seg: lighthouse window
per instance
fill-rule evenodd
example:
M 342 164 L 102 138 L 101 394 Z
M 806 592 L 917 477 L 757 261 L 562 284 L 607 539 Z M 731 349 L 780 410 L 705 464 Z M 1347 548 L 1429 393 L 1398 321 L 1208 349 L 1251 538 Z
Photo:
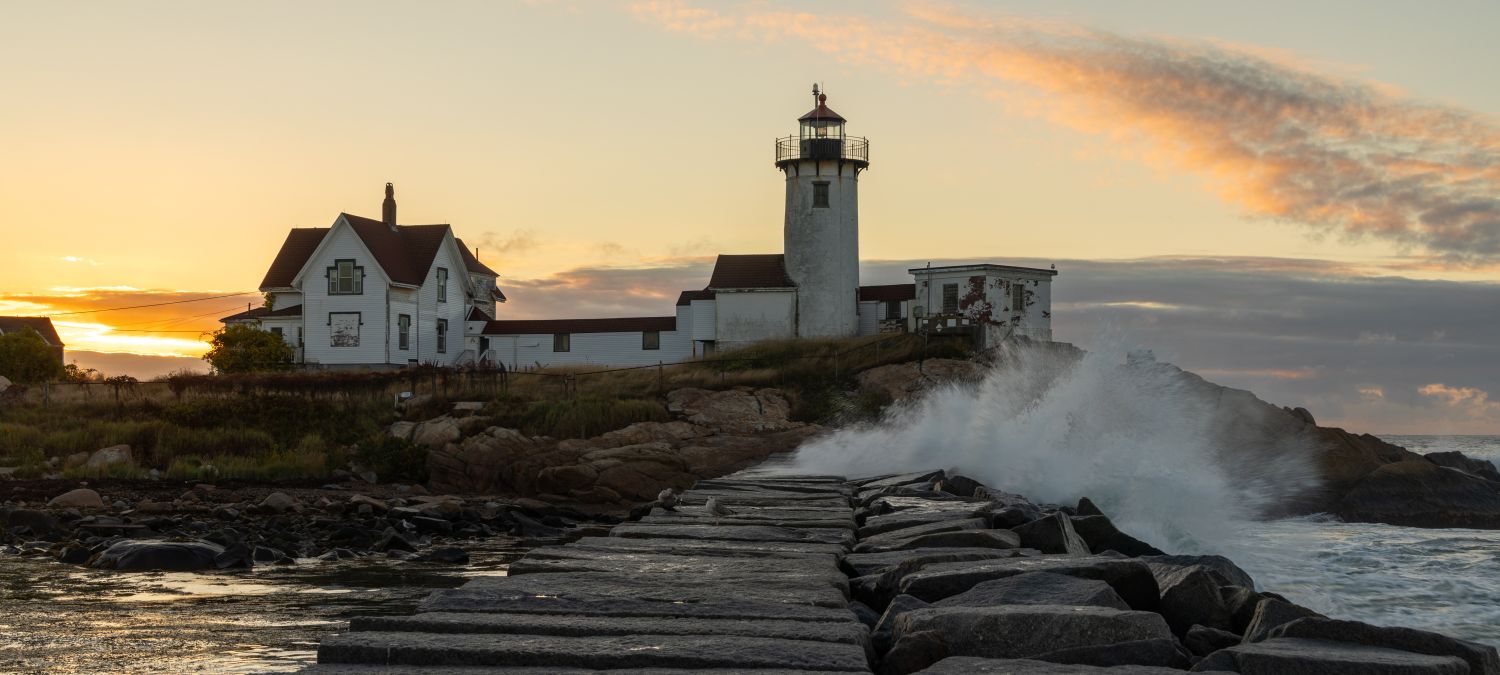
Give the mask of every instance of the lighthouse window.
M 829 208 L 829 183 L 825 182 L 813 182 L 813 208 Z

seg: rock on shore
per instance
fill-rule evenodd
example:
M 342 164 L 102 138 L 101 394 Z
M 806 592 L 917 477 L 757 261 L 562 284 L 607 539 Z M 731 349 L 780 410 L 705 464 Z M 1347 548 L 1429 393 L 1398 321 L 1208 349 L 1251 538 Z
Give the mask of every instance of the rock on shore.
M 1274 594 L 1255 590 L 1254 580 L 1226 557 L 1167 555 L 1115 528 L 1097 506 L 1074 511 L 993 491 L 967 478 L 931 471 L 847 481 L 838 478 L 746 473 L 698 483 L 682 495 L 674 512 L 657 507 L 638 522 L 617 525 L 609 535 L 531 551 L 502 577 L 482 577 L 430 596 L 414 617 L 355 617 L 348 632 L 323 641 L 314 673 L 395 672 L 458 672 L 460 668 L 494 668 L 510 672 L 580 673 L 601 671 L 746 673 L 872 672 L 884 675 L 1002 673 L 1157 675 L 1190 671 L 1259 674 L 1500 675 L 1500 658 L 1494 648 L 1418 630 L 1329 619 Z M 1077 540 L 1081 520 L 1138 554 Z M 947 544 L 931 536 L 986 533 L 1007 546 L 975 547 L 971 536 Z M 730 507 L 710 513 L 708 502 Z

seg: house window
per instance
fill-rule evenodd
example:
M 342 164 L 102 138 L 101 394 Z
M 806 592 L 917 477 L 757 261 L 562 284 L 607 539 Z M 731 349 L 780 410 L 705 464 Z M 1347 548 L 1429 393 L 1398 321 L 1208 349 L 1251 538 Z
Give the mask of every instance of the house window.
M 439 353 L 446 353 L 448 330 L 448 323 L 446 319 L 439 319 L 437 322 L 437 342 L 436 351 Z
M 437 268 L 436 272 L 437 286 L 437 302 L 447 302 L 448 270 L 445 268 Z
M 885 315 L 885 319 L 898 319 L 902 318 L 901 300 L 890 300 L 886 302 Z
M 410 333 L 411 319 L 410 315 L 400 314 L 398 317 L 398 348 L 401 350 L 408 350 L 410 345 Z
M 274 327 L 270 329 L 270 332 L 274 334 L 280 338 L 284 337 L 283 332 L 283 327 Z
M 327 274 L 329 286 L 328 293 L 331 295 L 362 294 L 364 271 L 362 266 L 356 266 L 354 260 L 336 260 L 334 266 L 327 268 Z
M 360 343 L 360 336 L 361 314 L 357 312 L 350 313 L 329 313 L 328 318 L 328 323 L 330 330 L 330 347 L 358 347 Z
M 1014 281 L 1011 285 L 1011 303 L 1012 311 L 1019 313 L 1024 312 L 1025 306 L 1025 287 L 1022 281 Z
M 642 334 L 642 350 L 660 350 L 660 331 L 644 331 Z
M 954 283 L 952 284 L 944 284 L 942 288 L 942 313 L 947 314 L 954 314 L 959 311 L 958 290 L 958 284 Z
M 571 344 L 571 335 L 567 333 L 554 334 L 553 352 L 569 352 Z
M 829 208 L 829 182 L 813 182 L 813 208 Z

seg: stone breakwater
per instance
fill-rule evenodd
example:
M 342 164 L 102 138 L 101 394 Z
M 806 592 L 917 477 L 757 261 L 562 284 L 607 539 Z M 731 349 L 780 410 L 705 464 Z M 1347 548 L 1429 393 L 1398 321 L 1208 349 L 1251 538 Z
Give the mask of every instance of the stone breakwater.
M 1249 575 L 1222 556 L 1170 556 L 1120 531 L 1087 499 L 1075 507 L 1039 504 L 939 471 L 853 480 L 823 476 L 781 476 L 750 472 L 700 482 L 671 510 L 657 507 L 640 519 L 564 546 L 538 549 L 512 565 L 509 577 L 486 577 L 431 595 L 413 616 L 355 617 L 348 632 L 323 641 L 312 673 L 743 673 L 1170 673 L 1174 672 L 1305 673 L 1500 674 L 1496 649 L 1423 631 L 1329 619 L 1256 586 Z

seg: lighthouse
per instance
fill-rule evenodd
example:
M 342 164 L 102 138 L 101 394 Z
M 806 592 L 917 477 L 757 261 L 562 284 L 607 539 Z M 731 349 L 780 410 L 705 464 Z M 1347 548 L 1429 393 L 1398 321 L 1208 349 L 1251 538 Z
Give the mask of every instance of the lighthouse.
M 796 286 L 796 335 L 800 337 L 854 337 L 858 332 L 859 256 L 858 175 L 868 167 L 868 139 L 845 135 L 846 120 L 827 106 L 827 95 L 813 85 L 814 109 L 799 118 L 799 134 L 776 140 L 776 165 L 785 175 L 784 253 L 786 272 Z

